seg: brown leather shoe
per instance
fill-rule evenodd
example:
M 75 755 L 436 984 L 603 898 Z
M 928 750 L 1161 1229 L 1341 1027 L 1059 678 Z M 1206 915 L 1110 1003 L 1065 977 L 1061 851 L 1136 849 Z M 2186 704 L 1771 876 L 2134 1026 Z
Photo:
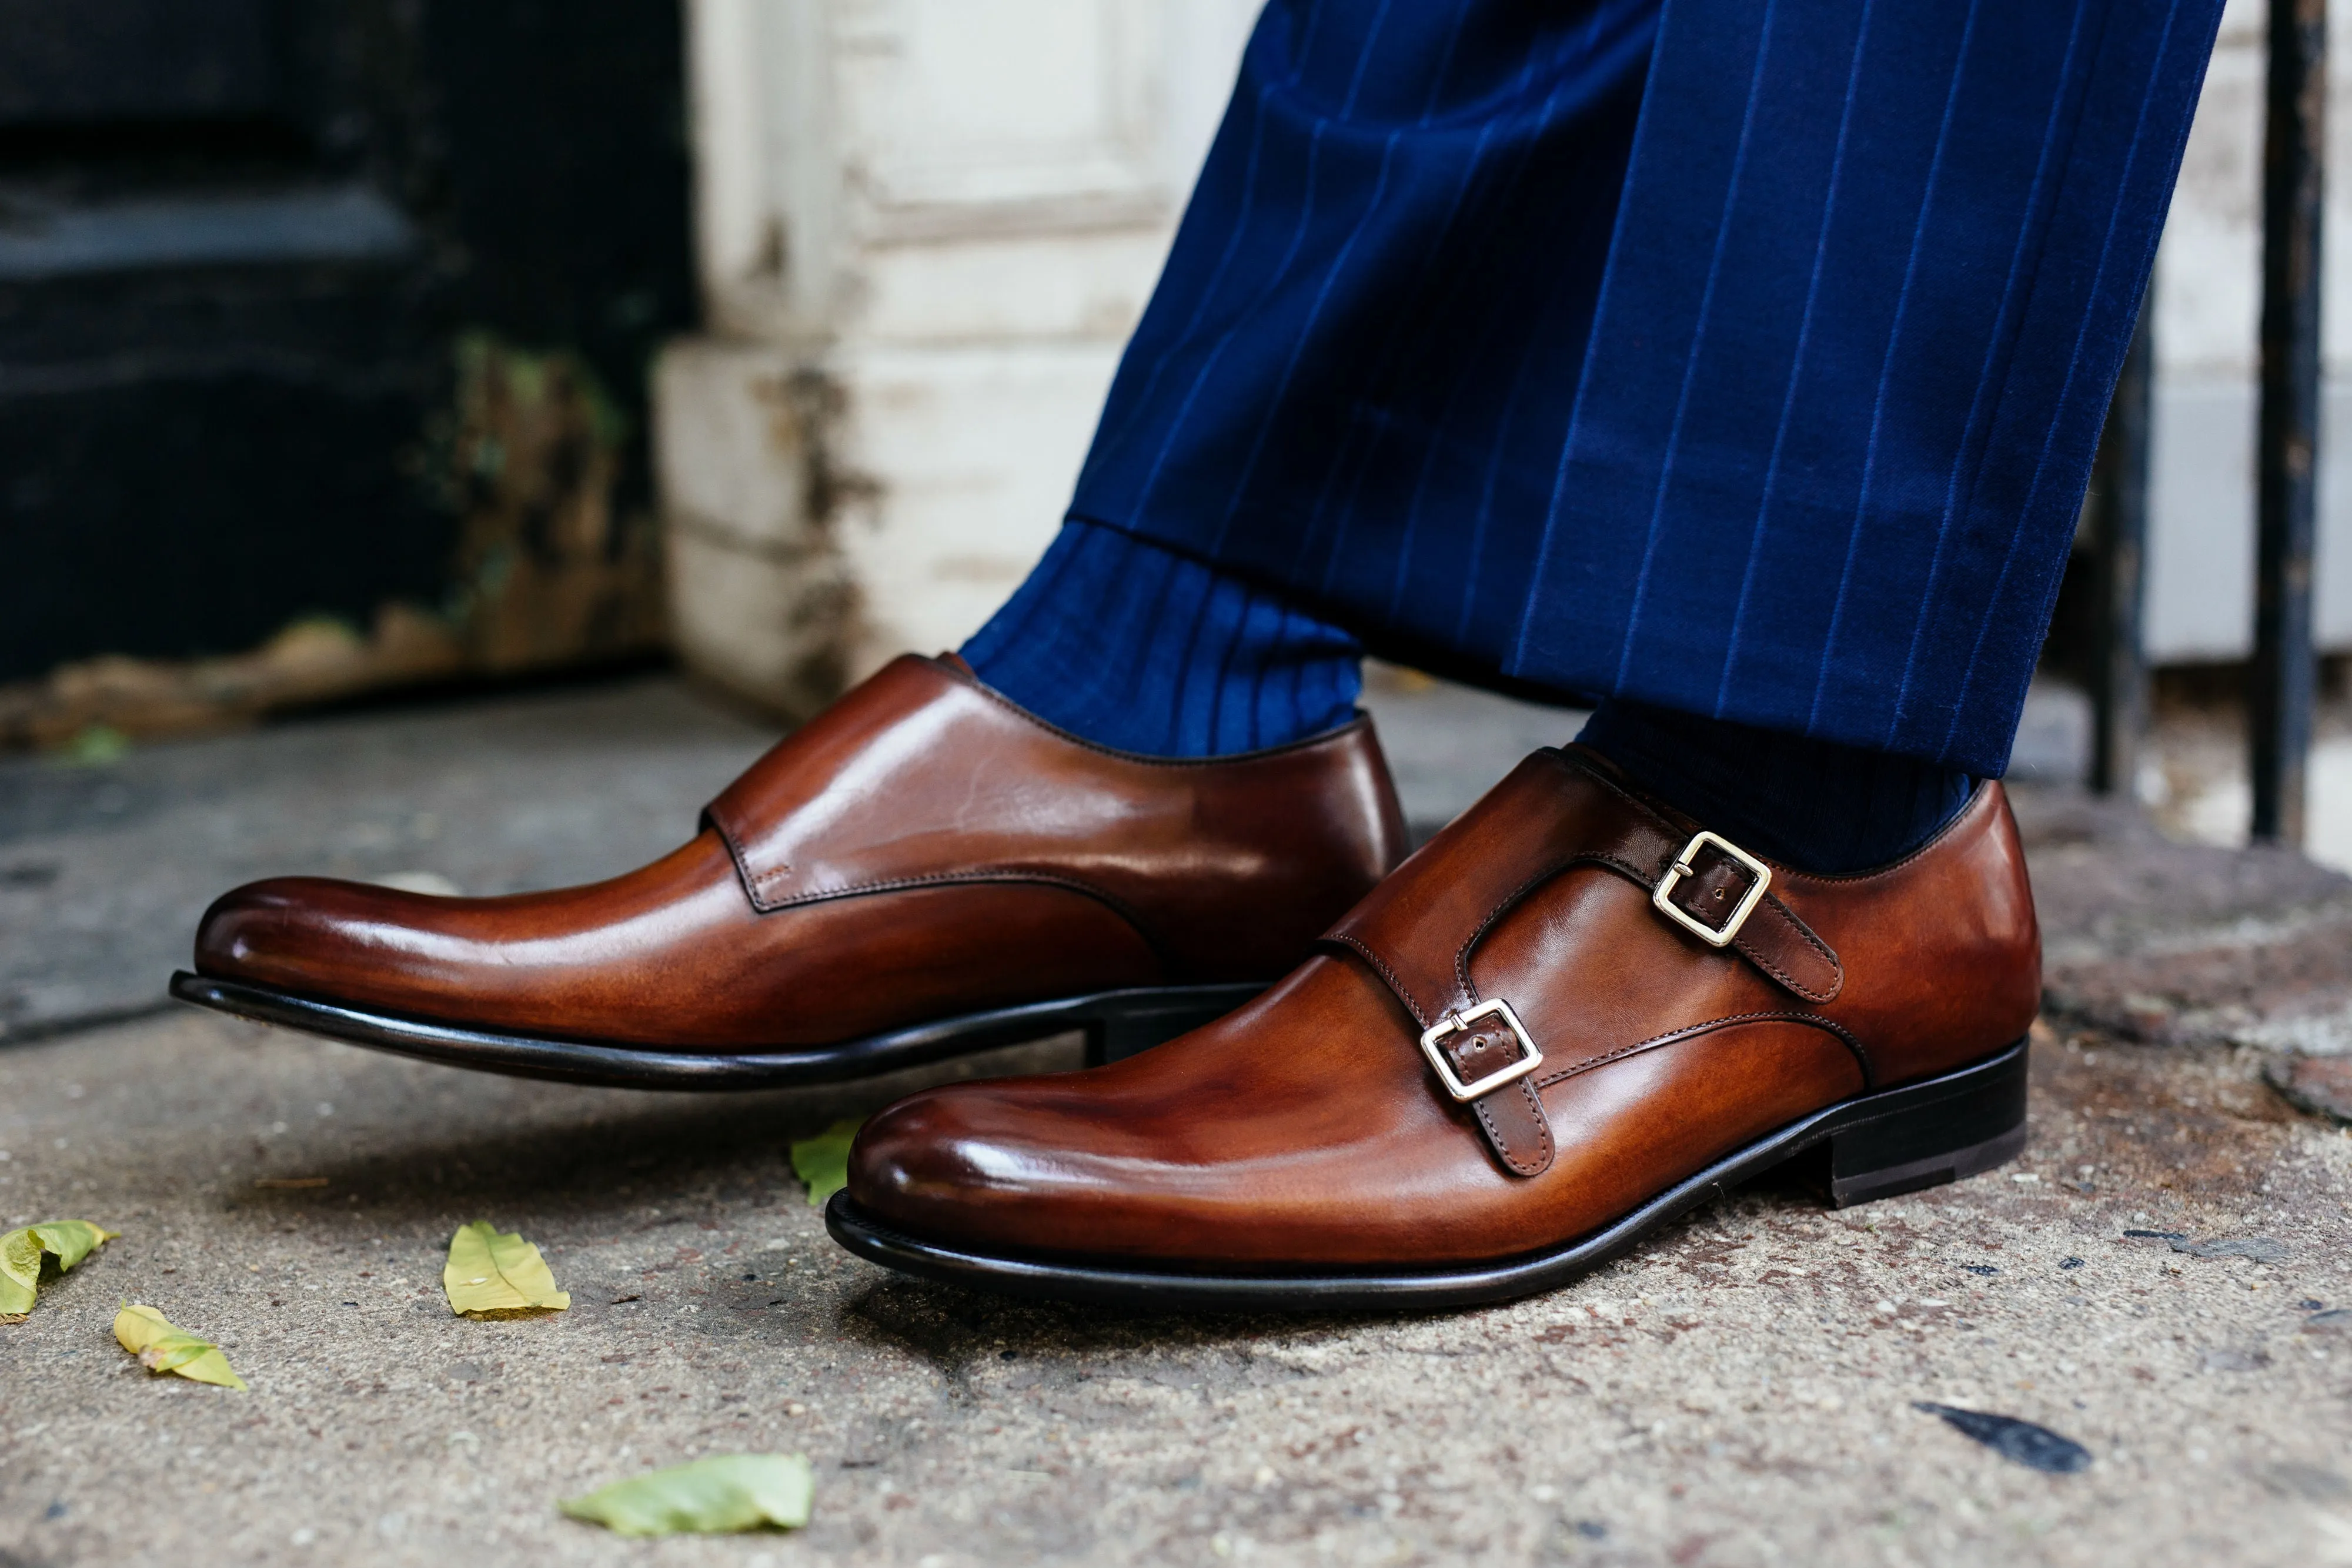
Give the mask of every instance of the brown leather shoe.
M 1318 932 L 1373 886 L 1402 853 L 1402 820 L 1369 719 L 1286 747 L 1207 760 L 1159 759 L 1105 750 L 1053 728 L 981 685 L 959 661 L 901 657 L 777 746 L 711 803 L 693 841 L 638 872 L 591 886 L 490 899 L 444 898 L 332 880 L 278 878 L 234 890 L 207 911 L 195 941 L 195 973 L 174 976 L 173 995 L 221 1009 L 405 1053 L 496 1071 L 646 1087 L 742 1087 L 842 1079 L 1073 1029 L 1087 1030 L 1097 1058 L 1111 1060 L 1194 1027 L 1253 996 L 1308 952 Z
M 907 1098 L 866 1124 L 827 1218 L 835 1239 L 869 1259 L 930 1277 L 1064 1297 L 1195 1307 L 1437 1306 L 1507 1298 L 1562 1283 L 1737 1181 L 1811 1151 L 1839 1205 L 1947 1182 L 2008 1159 L 2024 1144 L 2024 1039 L 2039 1004 L 2039 939 L 2021 853 L 2001 787 L 1990 782 L 1932 842 L 1899 862 L 1860 875 L 1816 877 L 1759 862 L 1640 793 L 1601 757 L 1573 748 L 1538 752 L 1349 912 L 1314 956 L 1255 1002 L 1145 1055 L 1086 1073 L 951 1085 Z

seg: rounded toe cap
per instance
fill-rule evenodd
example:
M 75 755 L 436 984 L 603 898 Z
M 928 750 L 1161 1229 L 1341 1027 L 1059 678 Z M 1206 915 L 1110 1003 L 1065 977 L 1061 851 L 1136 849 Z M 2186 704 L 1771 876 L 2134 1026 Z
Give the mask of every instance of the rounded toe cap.
M 856 1134 L 847 1164 L 847 1189 L 854 1202 L 880 1218 L 918 1224 L 931 1207 L 977 1191 L 984 1159 L 977 1165 L 969 1157 L 968 1136 L 951 1091 L 931 1090 L 897 1103 L 869 1119 Z
M 194 964 L 197 973 L 211 978 L 299 988 L 331 975 L 337 966 L 357 960 L 369 944 L 363 933 L 388 915 L 406 907 L 428 906 L 440 902 L 428 895 L 325 878 L 279 877 L 244 884 L 217 898 L 200 919 L 194 943 Z
M 194 965 L 198 973 L 213 978 L 247 980 L 263 978 L 272 955 L 278 950 L 291 929 L 299 927 L 305 903 L 303 894 L 316 879 L 277 878 L 240 885 L 215 900 L 201 917 L 194 942 Z
M 917 1093 L 870 1118 L 851 1148 L 846 1187 L 852 1201 L 872 1218 L 911 1233 L 948 1241 L 983 1241 L 1024 1249 L 1062 1246 L 1075 1214 L 1096 1186 L 1078 1144 L 1055 1113 L 1060 1088 L 1056 1080 L 1014 1079 L 991 1082 L 948 1085 Z

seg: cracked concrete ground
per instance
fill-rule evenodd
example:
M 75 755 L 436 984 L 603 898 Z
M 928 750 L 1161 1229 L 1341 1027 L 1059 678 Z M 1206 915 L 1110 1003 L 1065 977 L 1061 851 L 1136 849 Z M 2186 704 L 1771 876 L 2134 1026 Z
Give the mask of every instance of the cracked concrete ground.
M 0 1565 L 449 1563 L 976 1565 L 1016 1563 L 2352 1563 L 2352 1134 L 2291 1108 L 2262 1078 L 2274 1055 L 2195 1021 L 2239 1018 L 2226 953 L 2293 950 L 2300 1018 L 2332 996 L 2303 943 L 2345 904 L 2343 879 L 2211 848 L 2179 857 L 2095 808 L 2056 797 L 2025 804 L 2067 992 L 2037 1037 L 2032 1146 L 2016 1166 L 1956 1186 L 1832 1213 L 1792 1179 L 1748 1188 L 1571 1288 L 1498 1309 L 1419 1317 L 1157 1318 L 1022 1304 L 902 1281 L 832 1248 L 791 1170 L 788 1144 L 919 1082 L 698 1100 L 466 1075 L 191 1011 L 165 1013 L 27 1040 L 0 1051 L 0 1221 L 89 1217 L 123 1233 L 0 1335 Z M 557 1516 L 554 1500 L 654 1465 L 738 1449 L 806 1451 L 818 1469 L 815 1520 L 798 1534 L 628 1542 Z M 453 1320 L 437 1288 L 449 1231 L 480 1218 L 537 1240 L 575 1303 L 566 1314 L 509 1323 Z M 148 1377 L 110 1340 L 111 1314 L 128 1298 L 225 1345 L 249 1394 Z M 2088 1469 L 2053 1476 L 2010 1462 L 1914 1405 L 2000 1411 L 2084 1444 Z M 601 778 L 577 753 L 572 799 L 645 802 L 645 781 Z M 1060 1040 L 967 1064 L 967 1071 L 1069 1065 L 1076 1045 Z M 393 768 L 291 824 L 399 797 Z M 39 841 L 52 861 L 129 853 L 59 832 Z M 348 747 L 426 717 L 341 719 Z M 509 842 L 486 789 L 473 841 Z

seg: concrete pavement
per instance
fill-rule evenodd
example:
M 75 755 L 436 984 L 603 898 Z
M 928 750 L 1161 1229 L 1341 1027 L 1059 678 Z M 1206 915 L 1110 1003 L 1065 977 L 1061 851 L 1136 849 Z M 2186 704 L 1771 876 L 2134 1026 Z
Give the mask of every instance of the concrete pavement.
M 966 1565 L 1027 1563 L 2277 1563 L 2352 1560 L 2352 1333 L 2325 1314 L 2352 1304 L 2352 1137 L 2287 1111 L 2234 1050 L 2042 1040 L 2032 1153 L 2015 1167 L 1945 1190 L 1832 1214 L 1793 1188 L 1751 1189 L 1573 1288 L 1502 1309 L 1413 1318 L 1165 1319 L 1027 1306 L 901 1281 L 833 1249 L 789 1171 L 787 1143 L 901 1088 L 691 1101 L 474 1077 L 190 1013 L 29 1045 L 0 1057 L 7 1218 L 89 1216 L 124 1232 L 0 1340 L 0 1546 L 11 1566 L 452 1562 Z M 553 1501 L 641 1469 L 729 1450 L 807 1451 L 819 1467 L 816 1520 L 799 1536 L 628 1543 L 555 1515 Z M 437 1287 L 448 1232 L 476 1218 L 519 1228 L 542 1247 L 574 1308 L 540 1322 L 455 1321 Z M 250 1395 L 149 1377 L 112 1343 L 107 1325 L 126 1297 L 225 1344 Z M 1924 1399 L 2018 1415 L 2087 1445 L 2087 1471 L 2047 1476 L 2011 1463 L 1911 1406 Z

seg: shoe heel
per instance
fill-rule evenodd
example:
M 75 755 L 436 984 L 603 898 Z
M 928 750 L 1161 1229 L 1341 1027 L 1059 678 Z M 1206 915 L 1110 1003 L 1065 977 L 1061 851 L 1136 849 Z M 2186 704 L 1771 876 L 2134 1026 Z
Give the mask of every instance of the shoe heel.
M 1097 1013 L 1086 1023 L 1087 1065 L 1098 1066 L 1132 1056 L 1224 1015 L 1256 995 L 1262 988 L 1245 986 L 1205 986 L 1173 991 L 1139 992 L 1105 998 Z
M 2027 1142 L 2027 1046 L 2023 1040 L 1980 1065 L 1924 1083 L 1881 1092 L 1855 1108 L 1855 1115 L 1830 1135 L 1827 1155 L 1829 1201 L 1841 1207 L 1947 1184 L 1988 1170 L 2017 1156 Z

